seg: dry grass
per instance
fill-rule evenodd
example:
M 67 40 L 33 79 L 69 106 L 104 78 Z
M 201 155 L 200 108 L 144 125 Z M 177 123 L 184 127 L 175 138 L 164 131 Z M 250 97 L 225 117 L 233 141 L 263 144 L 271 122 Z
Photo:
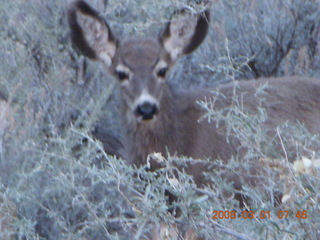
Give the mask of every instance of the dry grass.
M 319 153 L 312 153 L 312 144 L 319 144 L 319 137 L 312 136 L 301 126 L 281 126 L 277 143 L 284 149 L 279 156 L 265 154 L 257 158 L 253 142 L 264 139 L 256 130 L 247 133 L 248 159 L 240 163 L 235 159 L 223 165 L 225 170 L 232 171 L 249 166 L 254 159 L 267 168 L 266 191 L 262 192 L 249 184 L 242 191 L 251 201 L 253 212 L 270 211 L 270 219 L 212 219 L 212 211 L 230 211 L 238 208 L 238 203 L 233 198 L 233 186 L 216 171 L 208 175 L 216 184 L 199 190 L 189 176 L 177 170 L 178 180 L 173 179 L 172 171 L 176 165 L 195 160 L 168 156 L 166 165 L 155 173 L 150 173 L 142 167 L 138 169 L 127 165 L 125 161 L 108 155 L 104 152 L 101 143 L 90 134 L 99 121 L 108 131 L 118 137 L 120 128 L 117 104 L 117 90 L 112 79 L 104 73 L 102 67 L 83 59 L 75 52 L 70 44 L 65 13 L 66 1 L 17 0 L 4 2 L 0 9 L 0 59 L 0 87 L 9 92 L 9 102 L 0 101 L 0 134 L 2 148 L 0 162 L 0 188 L 1 194 L 0 209 L 1 227 L 9 231 L 1 233 L 0 239 L 7 239 L 5 234 L 14 235 L 14 239 L 87 239 L 147 239 L 156 225 L 159 229 L 164 224 L 195 229 L 208 239 L 320 239 Z M 171 74 L 172 83 L 187 88 L 196 85 L 206 86 L 225 79 L 290 74 L 319 76 L 319 3 L 315 1 L 251 1 L 211 1 L 212 17 L 210 35 L 203 46 L 194 54 L 183 59 Z M 108 19 L 118 36 L 144 32 L 156 34 L 175 9 L 192 5 L 190 1 L 112 1 L 106 6 L 104 1 L 93 1 Z M 180 200 L 176 203 L 185 213 L 178 220 L 169 214 L 165 194 L 166 188 L 176 194 Z M 283 191 L 285 203 L 280 208 L 273 205 L 273 190 Z M 285 209 L 292 212 L 289 219 L 280 219 L 277 214 Z M 244 119 L 227 119 L 231 129 Z M 289 163 L 284 154 L 287 150 L 287 155 L 296 156 L 294 164 Z M 305 210 L 309 214 L 305 220 L 296 213 Z M 301 150 L 310 150 L 308 155 L 301 154 Z M 215 117 L 224 119 L 225 116 L 213 113 Z M 203 8 L 202 4 L 195 6 L 195 10 Z M 254 120 L 264 119 L 258 115 Z

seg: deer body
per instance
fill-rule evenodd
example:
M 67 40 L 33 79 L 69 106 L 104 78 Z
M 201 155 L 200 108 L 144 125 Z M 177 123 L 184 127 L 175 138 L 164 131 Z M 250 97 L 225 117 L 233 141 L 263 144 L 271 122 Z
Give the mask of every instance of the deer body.
M 155 152 L 160 152 L 165 156 L 167 151 L 173 154 L 183 155 L 195 158 L 218 157 L 224 158 L 231 155 L 228 153 L 226 154 L 220 149 L 218 144 L 217 148 L 213 148 L 209 141 L 215 138 L 215 143 L 225 143 L 225 137 L 215 131 L 211 131 L 211 124 L 205 121 L 198 122 L 204 113 L 203 109 L 195 102 L 198 100 L 203 100 L 203 93 L 210 97 L 210 92 L 203 91 L 195 92 L 174 92 L 168 86 L 168 90 L 164 91 L 162 100 L 160 104 L 163 114 L 159 114 L 157 120 L 153 122 L 140 124 L 133 124 L 127 121 L 126 123 L 125 134 L 128 142 L 126 144 L 130 150 L 128 156 L 131 162 L 138 165 L 144 164 L 148 154 Z
M 72 43 L 87 57 L 102 62 L 109 72 L 119 79 L 121 91 L 121 108 L 122 114 L 125 156 L 128 162 L 139 166 L 146 163 L 147 157 L 150 153 L 159 152 L 166 156 L 167 151 L 171 154 L 182 155 L 198 159 L 204 158 L 228 160 L 233 155 L 241 155 L 240 149 L 241 143 L 234 139 L 227 140 L 226 123 L 221 123 L 209 122 L 204 119 L 200 120 L 205 113 L 197 101 L 214 98 L 214 109 L 218 110 L 232 106 L 235 92 L 239 98 L 240 102 L 246 111 L 255 112 L 260 103 L 255 94 L 258 87 L 268 82 L 266 101 L 262 105 L 266 110 L 268 118 L 264 124 L 270 134 L 275 133 L 278 125 L 288 121 L 292 123 L 302 122 L 311 133 L 320 134 L 320 81 L 316 79 L 301 78 L 295 77 L 264 79 L 238 82 L 236 88 L 232 82 L 215 88 L 220 94 L 214 96 L 208 89 L 191 91 L 176 91 L 166 81 L 166 74 L 180 56 L 188 54 L 197 48 L 205 38 L 208 28 L 209 15 L 208 11 L 199 14 L 173 20 L 169 23 L 158 39 L 140 37 L 121 40 L 116 40 L 107 23 L 101 18 L 99 14 L 84 1 L 76 1 L 70 6 L 68 14 Z M 202 174 L 208 168 L 200 163 L 188 166 L 185 171 L 194 177 L 195 182 L 200 185 L 206 182 Z M 236 187 L 239 176 L 230 176 Z M 159 167 L 156 163 L 151 163 L 151 171 Z
M 158 152 L 166 155 L 167 150 L 172 154 L 182 155 L 194 158 L 206 158 L 227 160 L 233 155 L 237 155 L 240 143 L 233 141 L 227 142 L 224 124 L 209 123 L 205 120 L 199 121 L 204 114 L 197 101 L 215 97 L 215 109 L 225 108 L 232 105 L 232 100 L 234 96 L 234 83 L 226 84 L 217 88 L 220 93 L 220 96 L 213 96 L 209 90 L 183 91 L 176 91 L 166 82 L 166 73 L 182 55 L 190 53 L 200 45 L 204 39 L 207 32 L 209 15 L 207 11 L 198 15 L 194 15 L 171 21 L 165 29 L 159 39 L 141 37 L 131 38 L 120 41 L 116 40 L 109 27 L 96 11 L 83 1 L 77 1 L 69 8 L 69 22 L 72 40 L 75 46 L 86 56 L 103 63 L 109 71 L 119 79 L 121 88 L 121 105 L 124 128 L 124 143 L 126 151 L 125 158 L 132 164 L 140 165 L 145 164 L 148 154 Z M 258 87 L 268 81 L 267 98 L 263 106 L 266 110 L 269 117 L 265 124 L 267 129 L 274 132 L 277 126 L 287 121 L 294 123 L 301 122 L 313 133 L 320 133 L 320 80 L 294 77 L 255 80 L 239 82 L 235 89 L 237 94 L 241 97 L 242 104 L 246 110 L 255 112 L 259 103 L 254 96 Z M 201 183 L 201 170 L 197 165 L 186 170 L 195 177 L 196 182 Z M 152 171 L 157 168 L 156 164 L 150 167 Z
M 199 121 L 204 114 L 204 110 L 196 103 L 199 100 L 209 99 L 214 97 L 210 91 L 202 90 L 190 92 L 175 92 L 168 88 L 167 92 L 164 92 L 163 100 L 160 105 L 162 106 L 161 110 L 165 113 L 160 115 L 156 122 L 152 122 L 148 124 L 139 124 L 135 125 L 127 121 L 125 129 L 126 142 L 125 144 L 128 148 L 128 159 L 134 164 L 140 165 L 145 164 L 148 154 L 155 152 L 160 152 L 165 156 L 168 150 L 171 154 L 176 154 L 191 157 L 195 159 L 211 158 L 213 160 L 217 159 L 228 160 L 233 155 L 239 155 L 239 143 L 231 140 L 227 141 L 225 133 L 224 124 L 219 124 L 218 128 L 214 122 L 208 123 L 206 119 Z M 267 82 L 269 84 L 266 91 L 267 95 L 267 99 L 263 103 L 262 107 L 265 108 L 269 117 L 265 123 L 265 127 L 270 130 L 270 134 L 274 134 L 277 126 L 288 121 L 290 124 L 304 123 L 306 128 L 313 134 L 320 134 L 320 82 L 315 79 L 293 77 L 287 78 L 264 79 L 239 82 L 239 86 L 236 89 L 238 95 L 243 94 L 242 102 L 248 111 L 253 112 L 257 111 L 258 99 L 253 97 L 258 87 Z M 216 110 L 232 105 L 234 82 L 217 88 L 220 94 L 216 99 L 215 104 Z M 203 182 L 202 172 L 206 170 L 205 166 L 197 165 L 187 167 L 186 172 L 194 176 L 195 182 L 200 186 Z M 157 166 L 151 166 L 153 171 Z

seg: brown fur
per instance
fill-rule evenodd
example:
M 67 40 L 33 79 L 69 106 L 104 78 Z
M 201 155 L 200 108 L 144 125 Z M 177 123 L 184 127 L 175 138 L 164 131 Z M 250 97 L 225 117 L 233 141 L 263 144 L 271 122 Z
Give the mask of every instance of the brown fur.
M 179 57 L 192 51 L 198 47 L 204 39 L 208 29 L 209 11 L 200 14 L 191 16 L 185 23 L 180 19 L 169 22 L 159 39 L 141 37 L 118 41 L 114 39 L 108 25 L 104 24 L 100 16 L 83 1 L 78 1 L 69 8 L 69 20 L 72 40 L 74 45 L 85 55 L 95 60 L 100 60 L 110 72 L 119 78 L 121 87 L 121 104 L 123 117 L 125 157 L 131 164 L 141 165 L 145 164 L 149 153 L 160 152 L 165 156 L 168 150 L 171 154 L 182 155 L 198 159 L 204 158 L 228 160 L 233 155 L 242 155 L 238 148 L 240 143 L 233 139 L 227 142 L 225 124 L 220 124 L 218 129 L 215 122 L 209 123 L 205 120 L 199 121 L 205 112 L 196 101 L 208 98 L 215 98 L 214 110 L 218 110 L 232 106 L 235 91 L 246 111 L 256 112 L 259 101 L 254 96 L 258 87 L 268 82 L 266 102 L 262 103 L 269 117 L 265 124 L 265 128 L 269 130 L 271 134 L 275 132 L 277 126 L 287 121 L 294 123 L 302 122 L 311 133 L 320 134 L 320 80 L 294 77 L 265 79 L 237 82 L 237 87 L 232 83 L 220 86 L 215 89 L 221 94 L 213 95 L 207 90 L 185 91 L 174 91 L 166 81 L 165 74 L 166 70 L 171 68 Z M 205 180 L 202 174 L 208 168 L 202 164 L 194 164 L 187 167 L 186 171 L 194 177 L 195 182 L 199 185 L 203 184 Z M 255 183 L 261 173 L 261 167 L 252 166 L 248 171 L 258 177 L 244 177 L 245 181 L 251 181 Z M 237 188 L 242 187 L 237 174 L 224 176 L 234 182 Z M 112 36 L 108 41 L 98 40 L 100 36 Z M 158 164 L 152 162 L 151 170 L 158 168 Z M 91 31 L 86 22 L 95 27 Z M 102 30 L 101 35 L 96 29 Z
M 155 69 L 157 64 L 161 61 L 165 62 L 168 69 L 176 62 L 169 50 L 175 51 L 177 56 L 185 55 L 184 49 L 179 47 L 183 46 L 181 42 L 176 44 L 170 37 L 174 35 L 174 39 L 181 37 L 167 29 L 177 29 L 170 27 L 176 23 L 174 22 L 168 24 L 163 36 L 158 40 L 144 37 L 132 38 L 117 42 L 117 48 L 112 58 L 112 65 L 104 62 L 111 73 L 115 74 L 118 66 L 124 66 L 131 74 L 130 78 L 121 82 L 121 89 L 122 99 L 121 107 L 123 115 L 126 157 L 131 164 L 141 165 L 145 163 L 148 154 L 155 152 L 160 152 L 165 155 L 167 147 L 171 154 L 183 155 L 195 158 L 206 158 L 228 160 L 232 155 L 237 154 L 237 146 L 227 143 L 222 124 L 217 130 L 215 123 L 209 123 L 204 120 L 198 122 L 205 112 L 196 101 L 215 98 L 215 110 L 227 108 L 233 104 L 234 91 L 240 98 L 245 110 L 253 112 L 257 109 L 259 99 L 254 96 L 258 87 L 268 82 L 267 98 L 262 107 L 266 109 L 269 117 L 265 124 L 267 129 L 274 131 L 276 126 L 287 121 L 294 123 L 302 122 L 311 133 L 320 133 L 320 110 L 319 106 L 320 100 L 320 81 L 315 79 L 296 77 L 275 78 L 254 80 L 231 83 L 216 87 L 215 91 L 220 93 L 216 96 L 208 90 L 184 91 L 177 91 L 168 84 L 165 79 L 157 79 Z M 89 22 L 84 18 L 89 17 L 92 25 L 96 25 L 92 34 L 99 35 L 95 30 L 110 31 L 105 34 L 112 34 L 109 28 L 93 9 L 83 1 L 77 1 L 69 8 L 69 19 L 72 39 L 74 44 L 84 54 L 95 59 L 99 59 L 99 52 L 102 43 L 97 39 L 86 42 L 86 38 L 91 34 L 86 24 L 82 29 L 81 22 Z M 158 107 L 159 114 L 149 121 L 138 121 L 134 113 L 134 103 L 144 90 L 154 99 Z M 193 17 L 197 23 L 201 22 L 201 27 L 193 34 L 188 34 L 189 41 L 182 36 L 180 41 L 185 41 L 184 45 L 193 50 L 203 41 L 207 26 L 203 26 L 204 20 L 208 17 L 208 13 L 198 16 L 201 20 Z M 88 47 L 95 52 L 94 57 L 86 52 Z M 170 42 L 169 49 L 165 48 L 166 41 Z M 75 42 L 77 38 L 82 39 L 82 43 Z M 178 27 L 182 26 L 181 20 L 177 22 Z M 77 22 L 77 16 L 81 16 L 81 21 Z M 188 46 L 194 41 L 196 46 Z M 85 35 L 81 29 L 87 31 Z M 109 41 L 103 44 L 109 45 Z M 196 41 L 195 38 L 201 39 Z
M 155 152 L 160 152 L 166 156 L 166 148 L 172 154 L 187 156 L 197 159 L 202 159 L 208 157 L 213 160 L 217 159 L 228 160 L 233 155 L 238 155 L 237 145 L 232 145 L 232 141 L 228 143 L 224 134 L 223 124 L 220 124 L 220 129 L 216 129 L 216 122 L 208 123 L 205 119 L 198 123 L 198 121 L 205 113 L 196 102 L 198 100 L 204 100 L 204 95 L 208 98 L 215 97 L 209 91 L 180 92 L 174 93 L 169 89 L 163 93 L 161 105 L 162 114 L 157 118 L 157 122 L 151 124 L 147 126 L 139 126 L 126 125 L 126 146 L 132 163 L 139 165 L 144 164 L 148 154 Z M 268 82 L 267 92 L 267 98 L 262 106 L 266 109 L 267 115 L 269 116 L 265 124 L 266 129 L 270 129 L 270 134 L 274 134 L 277 126 L 288 121 L 294 124 L 303 123 L 308 130 L 314 134 L 320 134 L 320 81 L 316 79 L 293 77 L 288 77 L 284 78 L 264 79 L 238 82 L 236 89 L 236 94 L 242 97 L 245 110 L 255 113 L 258 103 L 258 98 L 254 97 L 257 88 Z M 227 108 L 233 104 L 233 97 L 234 83 L 230 83 L 219 87 L 216 90 L 220 93 L 215 102 L 215 109 Z M 203 179 L 199 164 L 188 167 L 187 172 L 194 176 L 196 183 L 201 184 Z M 207 169 L 204 165 L 203 170 Z

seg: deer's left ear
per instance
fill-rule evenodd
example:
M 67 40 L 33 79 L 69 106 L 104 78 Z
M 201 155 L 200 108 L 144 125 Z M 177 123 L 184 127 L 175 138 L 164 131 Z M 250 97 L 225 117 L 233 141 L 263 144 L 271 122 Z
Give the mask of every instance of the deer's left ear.
M 166 50 L 170 55 L 172 60 L 176 61 L 180 56 L 191 53 L 193 51 L 202 43 L 206 36 L 208 31 L 210 15 L 208 8 L 207 10 L 199 14 L 195 15 L 191 14 L 185 10 L 181 10 L 178 15 L 183 15 L 176 19 L 170 21 L 167 25 L 165 29 L 160 37 L 160 40 Z

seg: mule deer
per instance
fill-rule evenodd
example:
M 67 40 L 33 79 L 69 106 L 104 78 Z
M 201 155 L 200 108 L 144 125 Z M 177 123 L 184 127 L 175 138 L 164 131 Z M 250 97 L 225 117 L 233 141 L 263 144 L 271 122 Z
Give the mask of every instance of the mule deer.
M 143 37 L 138 37 L 121 40 L 115 38 L 108 25 L 99 14 L 84 1 L 77 1 L 69 7 L 68 17 L 72 42 L 85 56 L 103 63 L 108 70 L 118 79 L 121 86 L 121 107 L 125 132 L 126 159 L 131 163 L 138 165 L 144 164 L 148 154 L 155 152 L 166 153 L 167 148 L 169 152 L 196 158 L 227 159 L 232 155 L 237 153 L 237 146 L 227 143 L 225 134 L 221 134 L 223 126 L 217 129 L 216 124 L 203 121 L 197 122 L 205 112 L 195 101 L 213 97 L 209 90 L 183 91 L 177 91 L 168 84 L 166 78 L 168 72 L 180 56 L 191 53 L 204 41 L 208 29 L 209 21 L 209 11 L 199 14 L 170 21 L 158 39 Z M 269 86 L 267 90 L 268 98 L 265 105 L 269 118 L 265 123 L 267 128 L 274 129 L 278 125 L 286 121 L 303 123 L 313 133 L 320 133 L 320 81 L 313 79 L 289 77 L 285 78 L 264 79 L 238 82 L 237 92 L 243 95 L 243 105 L 250 110 L 255 110 L 257 101 L 254 97 L 256 89 L 263 83 L 268 82 Z M 220 109 L 232 104 L 234 84 L 227 84 L 219 88 L 222 97 L 216 99 L 215 108 Z M 201 172 L 195 170 L 192 174 L 199 180 Z
M 170 69 L 180 57 L 193 51 L 203 42 L 207 33 L 209 24 L 209 12 L 205 11 L 197 15 L 189 15 L 169 22 L 159 38 L 137 37 L 121 40 L 117 40 L 102 17 L 84 1 L 76 1 L 69 9 L 68 16 L 72 41 L 75 47 L 79 49 L 83 55 L 103 63 L 107 70 L 118 79 L 121 87 L 121 106 L 124 135 L 125 158 L 132 164 L 140 165 L 145 164 L 148 154 L 155 152 L 159 152 L 163 154 L 170 153 L 196 158 L 206 158 L 227 160 L 233 155 L 237 154 L 239 143 L 226 140 L 225 126 L 198 120 L 203 116 L 204 111 L 195 101 L 214 97 L 208 89 L 192 91 L 178 91 L 168 84 L 166 78 Z M 320 133 L 320 81 L 313 79 L 293 77 L 265 79 L 238 82 L 236 90 L 242 97 L 242 105 L 250 111 L 256 111 L 258 101 L 254 96 L 257 88 L 268 81 L 267 98 L 263 106 L 266 110 L 269 117 L 265 124 L 265 128 L 275 132 L 276 126 L 286 121 L 303 123 L 311 133 Z M 230 106 L 234 95 L 234 83 L 224 85 L 219 87 L 220 97 L 215 98 L 215 109 L 221 109 Z M 196 183 L 200 185 L 205 182 L 202 173 L 207 167 L 198 164 L 187 167 L 186 171 L 193 176 Z M 158 166 L 153 162 L 150 170 L 155 170 Z

